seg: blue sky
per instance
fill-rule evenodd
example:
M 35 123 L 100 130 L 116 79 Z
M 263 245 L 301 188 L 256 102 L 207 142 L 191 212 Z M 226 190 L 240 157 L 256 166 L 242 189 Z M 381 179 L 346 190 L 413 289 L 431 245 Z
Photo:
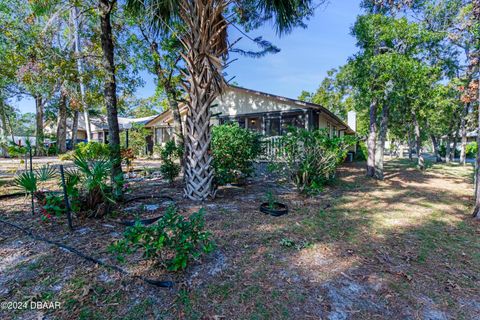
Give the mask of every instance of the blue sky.
M 260 36 L 270 41 L 281 49 L 279 53 L 266 56 L 258 59 L 241 57 L 227 68 L 228 78 L 235 76 L 234 82 L 243 87 L 297 99 L 302 90 L 315 91 L 329 69 L 337 67 L 345 63 L 348 57 L 356 51 L 354 38 L 350 34 L 350 30 L 356 18 L 360 14 L 359 1 L 343 0 L 336 0 L 331 2 L 326 6 L 318 8 L 305 29 L 295 29 L 292 33 L 280 38 L 276 35 L 270 24 L 248 34 L 253 38 Z M 145 87 L 137 89 L 137 97 L 148 97 L 154 94 L 154 86 L 153 77 L 146 73 L 141 73 L 145 81 Z M 33 99 L 25 98 L 14 103 L 22 113 L 29 112 L 35 112 Z M 253 48 L 251 40 L 244 38 L 236 46 L 245 49 Z M 232 40 L 241 36 L 236 30 L 232 29 L 230 35 Z M 233 54 L 231 58 L 237 58 Z

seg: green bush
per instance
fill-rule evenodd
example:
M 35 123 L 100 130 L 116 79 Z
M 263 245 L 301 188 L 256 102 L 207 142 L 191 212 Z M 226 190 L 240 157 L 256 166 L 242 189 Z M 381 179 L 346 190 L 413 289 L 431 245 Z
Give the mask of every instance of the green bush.
M 441 157 L 445 157 L 446 155 L 446 145 L 441 145 L 439 148 L 439 153 Z M 458 149 L 456 149 L 454 155 L 455 159 L 456 158 L 460 157 L 460 150 Z M 453 148 L 452 147 L 451 152 L 453 152 Z
M 302 193 L 316 193 L 322 190 L 323 186 L 330 180 L 334 178 L 337 167 L 343 162 L 349 149 L 356 141 L 355 137 L 351 136 L 335 137 L 330 137 L 325 129 L 311 131 L 291 127 L 286 135 L 282 137 L 282 145 L 284 146 L 285 162 L 281 167 L 282 171 L 291 179 Z
M 12 142 L 10 146 L 8 147 L 7 151 L 10 156 L 15 158 L 24 156 L 27 152 L 28 151 L 27 147 L 24 146 L 20 146 Z
M 91 141 L 86 143 L 82 142 L 77 144 L 74 152 L 75 156 L 79 156 L 87 160 L 94 160 L 104 158 L 108 158 L 110 154 L 110 150 L 108 145 L 100 142 Z
M 146 227 L 137 221 L 135 225 L 127 228 L 124 234 L 125 238 L 115 243 L 110 246 L 110 251 L 119 255 L 118 258 L 123 259 L 123 255 L 142 250 L 144 258 L 149 259 L 158 259 L 165 264 L 168 270 L 173 271 L 184 270 L 187 266 L 189 261 L 198 257 L 203 253 L 210 253 L 213 249 L 213 244 L 210 239 L 212 234 L 204 229 L 204 208 L 197 212 L 186 218 L 179 214 L 173 206 L 167 209 L 164 216 L 155 224 Z
M 171 183 L 173 182 L 175 178 L 179 175 L 181 169 L 179 164 L 175 163 L 175 161 L 183 156 L 183 146 L 177 146 L 173 140 L 166 143 L 160 150 L 160 156 L 162 163 L 160 167 L 160 171 L 163 177 Z
M 213 157 L 213 166 L 215 170 L 215 178 L 217 183 L 221 185 L 238 181 L 239 179 L 250 176 L 253 172 L 253 161 L 261 154 L 261 148 L 260 135 L 246 129 L 240 128 L 238 124 L 225 124 L 213 127 L 212 132 L 212 138 L 211 149 Z
M 476 142 L 470 142 L 470 143 L 466 145 L 466 156 L 469 158 L 475 158 L 477 154 L 478 147 Z
M 362 141 L 362 142 L 359 143 L 359 146 L 355 155 L 355 160 L 358 161 L 364 161 L 366 160 L 368 155 L 368 151 L 366 145 L 366 143 Z

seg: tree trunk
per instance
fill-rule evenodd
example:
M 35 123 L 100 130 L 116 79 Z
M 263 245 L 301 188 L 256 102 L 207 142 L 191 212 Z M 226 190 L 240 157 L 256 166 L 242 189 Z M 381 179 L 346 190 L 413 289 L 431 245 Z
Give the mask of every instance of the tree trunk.
M 44 122 L 43 124 L 44 110 L 43 100 L 39 95 L 35 96 L 36 112 L 36 132 L 35 130 L 36 138 L 36 155 L 38 156 L 42 156 L 44 152 Z
M 480 76 L 478 79 L 478 103 L 477 111 L 478 115 L 477 124 L 477 136 L 476 140 L 478 148 L 477 149 L 477 153 L 475 169 L 475 205 L 473 213 L 473 217 L 480 219 L 480 189 L 479 185 L 480 177 Z M 478 10 L 480 13 L 480 1 L 478 1 Z
M 175 143 L 178 147 L 179 146 L 183 145 L 184 142 L 183 129 L 181 116 L 178 102 L 176 98 L 170 97 L 172 98 L 168 98 L 169 105 L 172 111 L 173 117 L 174 137 Z M 171 93 L 169 94 L 167 89 L 167 96 L 171 96 L 173 94 Z
M 57 147 L 59 153 L 65 153 L 67 148 L 66 147 L 67 120 L 67 99 L 66 95 L 62 89 L 61 91 L 60 100 L 58 113 L 57 130 Z
M 412 135 L 409 127 L 408 138 L 409 153 L 408 156 L 410 161 L 413 160 L 413 154 L 414 142 L 414 138 L 413 140 Z
M 374 176 L 376 179 L 383 180 L 384 176 L 384 172 L 383 168 L 385 144 L 388 126 L 388 115 L 389 111 L 388 104 L 385 104 L 382 109 L 382 113 L 379 133 L 375 148 L 375 164 L 374 168 L 375 172 Z
M 463 111 L 460 128 L 461 136 L 461 144 L 460 159 L 460 163 L 463 165 L 467 164 L 466 163 L 466 155 L 467 135 L 467 118 L 466 120 L 468 113 L 469 105 L 470 104 L 466 103 Z
M 435 160 L 437 163 L 442 162 L 442 160 L 439 151 L 438 141 L 436 137 L 432 133 L 431 138 L 434 151 L 435 159 Z
M 76 145 L 78 134 L 79 111 L 78 110 L 74 110 L 73 113 L 72 125 L 72 129 L 71 144 L 72 150 L 74 150 Z
M 222 15 L 225 8 L 225 3 L 212 0 L 197 1 L 189 0 L 182 0 L 180 4 L 180 15 L 187 29 L 182 41 L 186 48 L 186 52 L 181 54 L 184 60 L 188 71 L 187 82 L 185 88 L 189 96 L 187 103 L 188 111 L 186 126 L 184 170 L 185 176 L 185 196 L 192 200 L 204 200 L 215 195 L 216 191 L 213 183 L 214 171 L 212 167 L 212 158 L 210 150 L 211 136 L 210 131 L 211 105 L 217 96 L 223 92 L 225 85 L 222 73 L 224 57 L 228 49 L 226 38 L 226 32 L 227 24 Z
M 158 44 L 154 41 L 150 44 L 150 49 L 154 59 L 154 67 L 157 74 L 158 81 L 161 83 L 166 93 L 168 103 L 173 115 L 174 139 L 176 145 L 183 145 L 184 140 L 183 133 L 182 122 L 180 113 L 179 106 L 177 99 L 178 93 L 172 86 L 171 81 L 171 76 L 166 76 L 165 71 L 162 67 L 160 60 L 161 56 L 158 48 Z
M 99 5 L 101 28 L 101 43 L 103 54 L 102 62 L 105 73 L 104 93 L 107 112 L 107 116 L 109 131 L 109 144 L 111 152 L 110 156 L 112 164 L 111 180 L 115 196 L 120 198 L 122 195 L 122 183 L 123 177 L 122 172 L 120 150 L 120 140 L 117 108 L 116 85 L 114 58 L 114 47 L 112 35 L 111 17 L 111 13 L 116 1 L 100 0 Z
M 78 8 L 74 5 L 72 8 L 72 13 L 74 30 L 74 47 L 77 60 L 77 68 L 79 76 L 79 84 L 81 97 L 81 101 L 84 117 L 87 136 L 87 141 L 91 141 L 91 128 L 90 119 L 89 115 L 88 108 L 85 102 L 85 89 L 83 79 L 83 59 L 81 51 L 81 44 L 79 22 L 80 17 L 79 16 Z
M 374 98 L 370 105 L 369 117 L 370 121 L 369 126 L 369 133 L 367 141 L 368 156 L 367 159 L 367 176 L 374 177 L 375 175 L 375 154 L 377 134 L 377 125 L 376 121 L 377 111 L 377 102 Z
M 459 136 L 459 132 L 460 126 L 457 126 L 453 136 L 453 146 L 451 154 L 452 156 L 452 161 L 455 161 L 456 154 L 457 148 L 457 144 Z
M 445 161 L 446 163 L 450 163 L 452 158 L 451 155 L 451 141 L 452 137 L 451 133 L 449 133 L 446 138 L 446 148 Z
M 424 170 L 425 169 L 424 160 L 422 153 L 421 137 L 420 130 L 419 122 L 415 113 L 413 113 L 414 130 L 415 138 L 415 145 L 418 161 L 417 163 L 420 170 Z
M 1 100 L 0 102 L 0 116 L 1 120 L 0 131 L 0 146 L 2 150 L 2 155 L 5 156 L 7 155 L 8 151 L 7 152 L 8 141 L 7 137 L 8 133 L 7 129 L 6 110 L 6 106 Z
M 477 92 L 478 115 L 477 132 L 477 146 L 479 146 L 477 149 L 476 170 L 475 175 L 475 206 L 473 214 L 473 217 L 480 219 L 480 189 L 479 185 L 480 177 L 480 117 L 480 61 L 479 57 L 480 53 L 480 40 L 477 36 L 476 41 L 476 59 L 474 58 L 471 59 L 471 66 L 476 67 L 479 72 L 478 78 L 477 79 L 478 83 Z M 473 11 L 473 15 L 475 19 L 475 24 L 477 28 L 480 26 L 480 0 L 472 0 Z

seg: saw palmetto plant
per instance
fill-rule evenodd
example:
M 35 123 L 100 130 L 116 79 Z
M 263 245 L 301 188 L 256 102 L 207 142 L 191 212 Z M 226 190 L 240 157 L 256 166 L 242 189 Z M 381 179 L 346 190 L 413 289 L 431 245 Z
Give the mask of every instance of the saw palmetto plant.
M 26 171 L 17 176 L 14 180 L 15 184 L 16 185 L 20 188 L 26 193 L 34 194 L 37 190 L 37 178 L 34 172 Z
M 240 25 L 249 30 L 254 29 L 269 20 L 273 22 L 278 34 L 286 33 L 296 26 L 303 25 L 304 18 L 312 14 L 313 5 L 311 0 L 169 0 L 127 0 L 127 9 L 134 14 L 149 17 L 151 28 L 161 32 L 177 34 L 184 49 L 181 54 L 184 65 L 184 86 L 188 96 L 187 101 L 188 111 L 186 127 L 184 169 L 185 175 L 185 195 L 192 200 L 202 200 L 215 195 L 215 190 L 212 182 L 214 174 L 210 149 L 211 137 L 210 129 L 211 107 L 215 99 L 224 91 L 226 83 L 222 74 L 227 61 L 230 44 L 228 37 L 228 25 L 233 24 Z M 184 30 L 172 30 L 173 22 L 180 22 Z

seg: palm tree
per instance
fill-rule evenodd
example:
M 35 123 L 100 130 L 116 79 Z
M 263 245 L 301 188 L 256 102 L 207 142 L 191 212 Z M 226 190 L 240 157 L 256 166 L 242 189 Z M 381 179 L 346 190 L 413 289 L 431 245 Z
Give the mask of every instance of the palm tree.
M 185 31 L 179 36 L 185 50 L 181 54 L 187 71 L 185 75 L 185 89 L 188 94 L 187 104 L 188 108 L 188 114 L 186 123 L 184 171 L 185 175 L 185 196 L 193 200 L 204 200 L 210 197 L 214 197 L 216 191 L 212 183 L 214 175 L 210 150 L 211 137 L 210 132 L 211 105 L 216 98 L 222 94 L 226 85 L 222 73 L 229 49 L 227 27 L 233 20 L 249 27 L 256 27 L 268 20 L 273 20 L 278 35 L 291 31 L 293 27 L 303 24 L 303 19 L 312 14 L 312 0 L 306 0 L 127 0 L 127 9 L 136 14 L 146 14 L 150 17 L 151 25 L 155 30 L 170 32 L 171 22 L 178 21 L 185 26 Z M 232 14 L 228 19 L 224 16 L 228 10 Z

